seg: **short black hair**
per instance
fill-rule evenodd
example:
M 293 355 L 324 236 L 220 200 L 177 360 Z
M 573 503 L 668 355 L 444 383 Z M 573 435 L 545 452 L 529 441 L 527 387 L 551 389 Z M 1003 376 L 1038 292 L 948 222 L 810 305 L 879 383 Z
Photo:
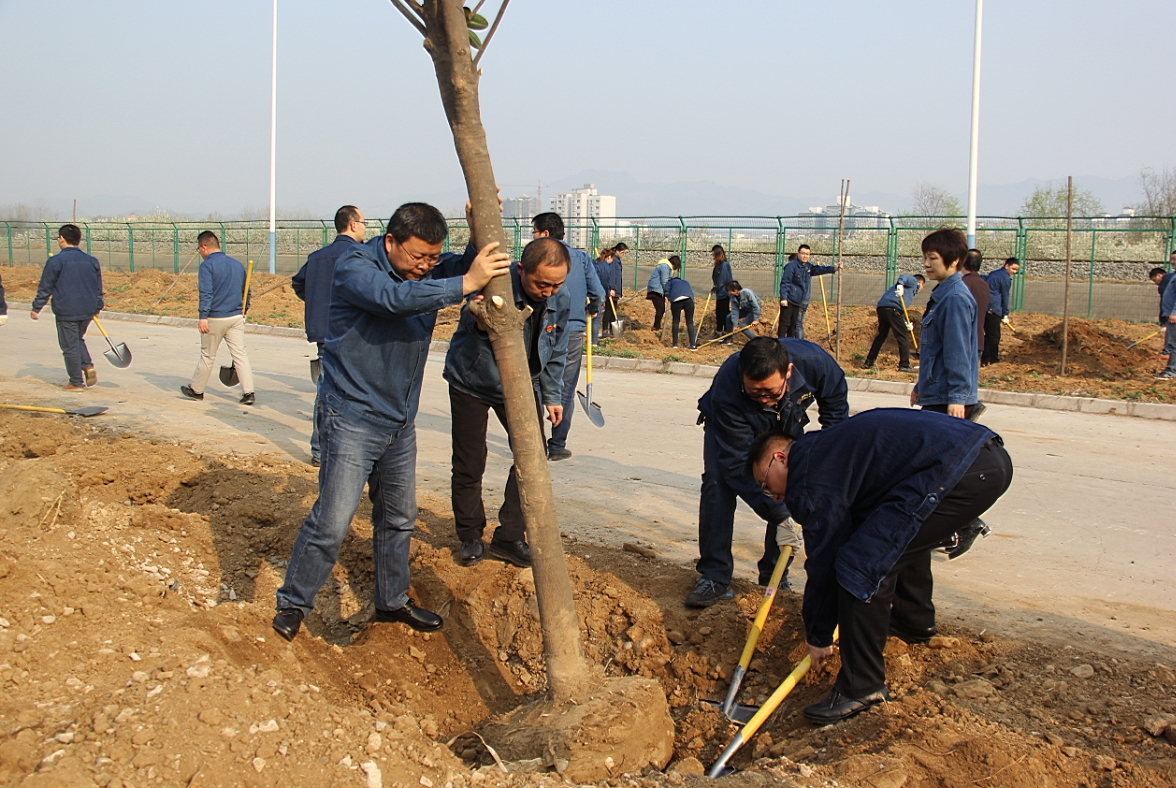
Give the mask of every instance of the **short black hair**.
M 443 242 L 448 233 L 448 225 L 443 215 L 436 207 L 423 203 L 406 203 L 397 208 L 389 220 L 386 233 L 391 236 L 399 244 L 406 243 L 411 237 L 416 237 L 429 244 L 437 244 Z
M 969 249 L 965 258 L 964 269 L 970 272 L 979 272 L 982 264 L 983 258 L 982 252 L 977 249 Z
M 1161 267 L 1154 267 L 1149 271 L 1148 278 L 1151 279 L 1158 275 L 1161 276 L 1165 275 L 1167 272 Z
M 1007 267 L 1009 265 L 1014 265 L 1012 264 L 1020 265 L 1018 258 L 1014 257 L 1009 257 L 1004 261 L 1003 265 Z
M 524 248 L 520 261 L 520 268 L 528 274 L 533 274 L 542 265 L 570 267 L 570 255 L 566 247 L 557 240 L 550 238 L 539 238 L 528 243 Z
M 545 212 L 536 215 L 532 220 L 533 229 L 540 232 L 547 231 L 551 238 L 562 240 L 565 236 L 565 227 L 562 219 L 557 213 L 551 212 Z
M 748 475 L 754 479 L 754 468 L 764 455 L 790 447 L 796 441 L 792 436 L 779 430 L 771 429 L 758 435 L 749 446 L 746 468 Z
M 205 230 L 197 236 L 198 245 L 211 249 L 221 249 L 219 239 L 214 232 Z
M 807 244 L 800 244 L 797 248 L 797 253 L 798 255 L 801 250 L 809 249 L 811 253 L 811 247 Z
M 739 281 L 732 279 L 726 286 L 726 290 L 730 293 L 734 293 L 743 289 Z
M 917 274 L 913 276 L 922 284 L 925 284 L 926 280 L 924 276 L 921 274 Z
M 82 233 L 79 227 L 71 223 L 60 226 L 59 235 L 69 246 L 78 246 L 82 238 Z
M 776 372 L 786 376 L 790 362 L 789 354 L 783 342 L 775 338 L 765 336 L 751 339 L 740 352 L 738 364 L 741 374 L 748 379 L 755 381 L 765 380 Z
M 681 266 L 681 258 L 677 255 L 672 255 L 667 259 L 674 271 L 680 270 Z
M 346 232 L 352 222 L 360 220 L 361 215 L 357 207 L 350 205 L 344 205 L 337 210 L 334 219 L 334 225 L 338 233 L 342 233 Z
M 623 242 L 618 242 L 613 248 L 614 252 L 621 252 L 626 251 L 630 248 Z
M 965 259 L 968 253 L 968 246 L 964 235 L 960 230 L 952 228 L 942 228 L 931 233 L 922 240 L 921 249 L 924 255 L 934 252 L 939 254 L 946 267 L 951 267 L 955 266 Z

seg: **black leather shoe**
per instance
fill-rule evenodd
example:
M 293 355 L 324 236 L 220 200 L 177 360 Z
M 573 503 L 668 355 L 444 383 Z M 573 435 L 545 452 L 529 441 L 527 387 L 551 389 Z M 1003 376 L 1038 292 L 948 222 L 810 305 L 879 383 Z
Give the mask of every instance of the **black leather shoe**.
M 525 541 L 500 541 L 492 538 L 489 548 L 490 555 L 520 567 L 527 568 L 532 566 L 532 558 L 529 546 Z
M 304 615 L 301 610 L 294 608 L 287 608 L 278 611 L 272 622 L 272 628 L 282 637 L 287 641 L 292 641 L 299 631 Z
M 548 448 L 548 459 L 551 461 L 557 461 L 569 458 L 572 456 L 572 452 L 564 448 Z
M 434 613 L 419 607 L 410 600 L 404 606 L 395 610 L 386 610 L 376 609 L 372 622 L 382 623 L 403 623 L 415 630 L 425 632 L 435 631 L 443 627 L 443 619 Z
M 879 692 L 873 693 L 861 699 L 849 698 L 835 689 L 830 695 L 818 702 L 804 708 L 803 713 L 806 719 L 815 724 L 822 725 L 834 723 L 847 719 L 867 709 L 889 700 L 889 693 L 885 688 Z
M 484 545 L 481 539 L 475 539 L 471 540 L 462 540 L 458 558 L 458 563 L 463 566 L 470 566 L 479 562 L 484 558 Z
M 978 518 L 971 523 L 961 529 L 940 545 L 950 560 L 960 557 L 970 549 L 978 537 L 987 537 L 991 530 L 982 519 Z
M 204 394 L 195 392 L 189 385 L 182 385 L 180 388 L 182 395 L 190 399 L 200 401 L 204 400 Z
M 888 634 L 901 640 L 909 645 L 926 645 L 932 637 L 938 634 L 937 628 L 933 627 L 925 628 L 910 628 L 898 625 L 892 623 L 889 627 Z
M 239 402 L 244 405 L 251 406 L 255 404 L 255 395 L 252 391 L 243 395 Z

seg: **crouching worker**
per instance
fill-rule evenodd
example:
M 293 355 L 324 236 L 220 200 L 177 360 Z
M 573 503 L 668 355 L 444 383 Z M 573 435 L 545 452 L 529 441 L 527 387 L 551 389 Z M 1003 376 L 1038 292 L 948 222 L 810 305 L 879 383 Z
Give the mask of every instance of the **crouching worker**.
M 976 520 L 1010 487 L 1013 466 L 999 436 L 976 423 L 936 413 L 877 408 L 797 439 L 777 432 L 761 434 L 750 448 L 748 466 L 754 479 L 777 501 L 783 500 L 794 518 L 804 524 L 807 578 L 802 609 L 813 666 L 832 654 L 834 627 L 840 627 L 841 668 L 830 696 L 804 709 L 805 718 L 816 724 L 836 723 L 890 698 L 885 685 L 884 647 L 890 634 L 912 644 L 924 644 L 936 633 L 931 550 Z

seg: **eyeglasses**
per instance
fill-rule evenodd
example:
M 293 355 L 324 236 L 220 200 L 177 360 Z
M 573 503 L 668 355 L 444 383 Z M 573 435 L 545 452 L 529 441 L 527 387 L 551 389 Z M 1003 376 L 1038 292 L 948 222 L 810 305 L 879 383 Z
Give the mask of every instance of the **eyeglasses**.
M 745 384 L 742 388 L 745 395 L 754 400 L 763 402 L 772 403 L 779 401 L 784 395 L 787 389 L 787 379 L 786 379 L 779 389 L 773 392 L 769 391 L 762 391 L 748 390 Z
M 773 494 L 768 488 L 768 478 L 770 470 L 776 459 L 776 455 L 773 454 L 769 463 L 765 470 L 763 478 L 760 487 L 760 492 L 772 498 Z
M 441 255 L 416 255 L 401 247 L 409 260 L 416 264 L 426 263 L 431 265 L 437 263 Z

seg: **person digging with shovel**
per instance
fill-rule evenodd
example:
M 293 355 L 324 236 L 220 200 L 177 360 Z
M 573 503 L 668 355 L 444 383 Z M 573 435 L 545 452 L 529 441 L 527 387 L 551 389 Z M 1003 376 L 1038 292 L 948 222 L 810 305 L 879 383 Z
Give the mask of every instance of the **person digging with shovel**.
M 800 543 L 787 506 L 766 496 L 747 471 L 747 451 L 755 436 L 774 427 L 799 438 L 809 421 L 807 410 L 815 401 L 822 427 L 834 426 L 849 417 L 845 374 L 833 358 L 819 346 L 806 340 L 758 337 L 725 361 L 713 379 L 711 389 L 698 401 L 699 423 L 704 426 L 703 469 L 699 508 L 699 557 L 695 565 L 700 576 L 684 602 L 688 607 L 701 608 L 734 596 L 730 588 L 734 569 L 732 550 L 735 510 L 739 497 L 767 522 L 763 556 L 758 563 L 759 585 L 767 585 L 780 553 L 777 532 L 787 535 L 785 542 L 799 548 Z M 788 588 L 786 573 L 778 587 Z
M 834 629 L 839 628 L 841 667 L 831 694 L 804 709 L 804 716 L 815 725 L 837 723 L 889 699 L 885 678 L 884 650 L 889 635 L 911 644 L 926 644 L 936 633 L 931 551 L 954 533 L 964 530 L 1001 497 L 1012 481 L 1012 463 L 1000 437 L 984 426 L 938 413 L 876 408 L 801 438 L 773 430 L 760 435 L 750 447 L 747 472 L 775 502 L 783 502 L 804 526 L 807 576 L 802 609 L 809 652 L 814 667 L 833 653 Z
M 249 406 L 255 405 L 254 381 L 245 345 L 245 314 L 249 305 L 245 300 L 246 270 L 244 264 L 222 252 L 219 238 L 212 231 L 203 231 L 197 237 L 198 251 L 202 259 L 198 272 L 199 296 L 199 318 L 198 327 L 201 337 L 201 355 L 190 383 L 179 388 L 183 396 L 201 402 L 222 340 L 228 346 L 243 393 L 239 403 Z

